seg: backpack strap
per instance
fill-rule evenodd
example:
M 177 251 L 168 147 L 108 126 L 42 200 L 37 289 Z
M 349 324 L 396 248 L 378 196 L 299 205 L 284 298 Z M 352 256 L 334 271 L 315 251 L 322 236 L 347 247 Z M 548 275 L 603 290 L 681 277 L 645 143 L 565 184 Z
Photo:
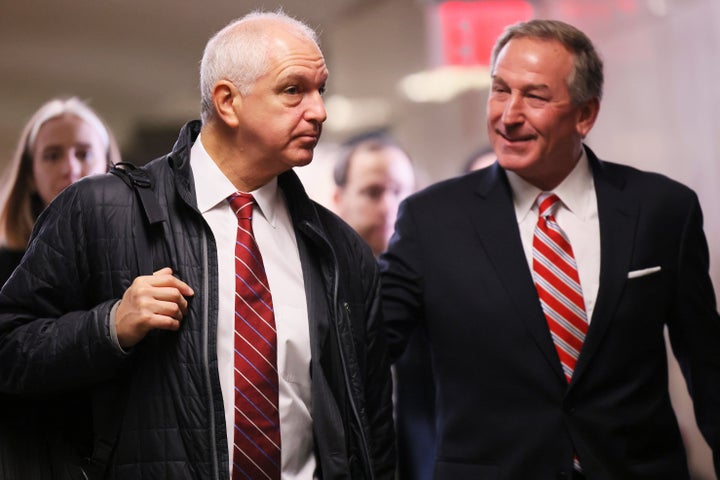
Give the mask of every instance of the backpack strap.
M 145 275 L 151 275 L 154 271 L 152 258 L 148 247 L 153 244 L 153 239 L 157 237 L 164 227 L 165 217 L 157 197 L 153 191 L 154 181 L 152 176 L 146 169 L 140 168 L 129 162 L 120 162 L 113 165 L 109 172 L 120 178 L 130 189 L 135 191 L 142 209 L 145 221 L 143 225 L 132 225 L 137 264 L 140 274 Z
M 153 191 L 153 179 L 149 172 L 145 169 L 139 168 L 133 164 L 128 162 L 120 162 L 113 165 L 109 172 L 121 178 L 127 185 L 137 193 L 144 211 L 145 217 L 149 225 L 154 225 L 164 221 L 165 219 L 156 196 Z

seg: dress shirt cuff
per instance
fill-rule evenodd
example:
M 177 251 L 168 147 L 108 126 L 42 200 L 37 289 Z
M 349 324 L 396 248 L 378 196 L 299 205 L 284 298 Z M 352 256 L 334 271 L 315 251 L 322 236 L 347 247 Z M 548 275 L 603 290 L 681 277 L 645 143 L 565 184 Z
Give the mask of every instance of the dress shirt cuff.
M 113 343 L 120 352 L 124 353 L 128 353 L 128 351 L 122 348 L 120 344 L 117 336 L 116 321 L 116 312 L 120 302 L 119 299 L 112 307 L 109 313 L 108 318 L 108 325 L 111 338 Z

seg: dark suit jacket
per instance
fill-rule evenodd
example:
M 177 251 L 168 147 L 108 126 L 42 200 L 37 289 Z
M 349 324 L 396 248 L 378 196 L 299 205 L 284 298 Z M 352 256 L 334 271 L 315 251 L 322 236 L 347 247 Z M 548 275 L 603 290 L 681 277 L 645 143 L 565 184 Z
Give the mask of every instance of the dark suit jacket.
M 499 165 L 440 183 L 412 196 L 402 204 L 389 250 L 381 259 L 383 275 L 383 309 L 393 357 L 399 356 L 413 327 L 427 329 L 438 397 L 435 479 L 544 479 L 569 478 L 574 450 L 578 454 L 589 480 L 645 479 L 688 479 L 684 448 L 669 396 L 664 327 L 669 329 L 672 346 L 688 382 L 700 428 L 713 449 L 717 469 L 720 444 L 720 323 L 708 270 L 708 250 L 702 227 L 702 214 L 696 195 L 689 189 L 665 177 L 598 160 L 588 149 L 597 195 L 601 243 L 600 284 L 592 321 L 571 382 L 567 385 L 545 321 L 522 246 L 507 177 Z M 627 273 L 659 266 L 661 270 L 631 279 Z

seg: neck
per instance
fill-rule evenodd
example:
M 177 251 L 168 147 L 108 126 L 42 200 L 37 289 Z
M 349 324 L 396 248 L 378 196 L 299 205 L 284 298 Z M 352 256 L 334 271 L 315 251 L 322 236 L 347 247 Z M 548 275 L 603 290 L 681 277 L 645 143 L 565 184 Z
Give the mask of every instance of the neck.
M 232 130 L 224 131 L 211 125 L 203 126 L 201 139 L 203 146 L 212 160 L 216 163 L 221 172 L 228 178 L 238 191 L 249 192 L 256 190 L 269 182 L 275 175 L 270 174 L 262 168 L 261 162 L 253 160 L 247 150 L 239 146 Z

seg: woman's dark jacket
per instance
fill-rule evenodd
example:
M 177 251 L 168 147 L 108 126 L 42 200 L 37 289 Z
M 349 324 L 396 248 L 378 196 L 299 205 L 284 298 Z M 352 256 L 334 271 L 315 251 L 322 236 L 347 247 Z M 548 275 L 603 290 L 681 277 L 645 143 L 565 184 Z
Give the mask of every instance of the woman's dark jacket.
M 223 405 L 217 366 L 217 253 L 212 233 L 198 210 L 189 161 L 190 149 L 201 128 L 197 121 L 184 126 L 172 153 L 145 166 L 153 183 L 152 189 L 131 188 L 113 174 L 85 178 L 67 188 L 40 216 L 26 257 L 0 294 L 0 391 L 44 402 L 54 436 L 54 478 L 75 478 L 158 479 L 227 479 L 229 465 Z M 391 381 L 378 302 L 378 275 L 374 258 L 360 238 L 333 214 L 310 200 L 293 171 L 278 176 L 295 229 L 303 269 L 310 327 L 313 430 L 320 479 L 392 478 L 394 467 L 394 435 L 392 422 Z M 172 266 L 174 273 L 196 291 L 179 332 L 153 331 L 129 352 L 122 352 L 112 339 L 109 321 L 111 310 L 135 277 L 166 266 Z M 159 210 L 138 201 L 143 192 L 158 200 Z

